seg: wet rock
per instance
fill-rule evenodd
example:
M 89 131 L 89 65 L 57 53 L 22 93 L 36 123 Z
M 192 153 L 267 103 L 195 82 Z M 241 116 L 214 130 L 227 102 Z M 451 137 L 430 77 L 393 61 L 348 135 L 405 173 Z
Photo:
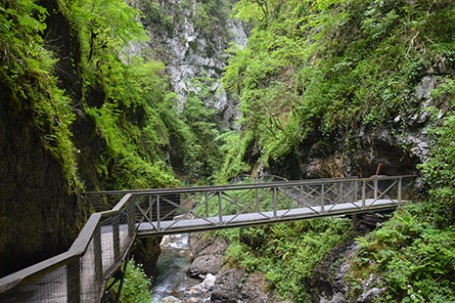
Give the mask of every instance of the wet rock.
M 227 241 L 220 239 L 216 239 L 212 237 L 208 237 L 203 234 L 199 234 L 194 236 L 191 236 L 190 241 L 192 252 L 195 257 L 193 261 L 188 270 L 189 276 L 194 277 L 198 277 L 201 275 L 213 274 L 214 275 L 218 273 L 224 261 L 224 254 L 228 246 Z
M 241 281 L 245 274 L 245 270 L 231 269 L 223 269 L 217 277 L 217 282 L 214 287 L 211 297 L 212 302 L 219 303 L 237 303 L 237 299 L 238 299 L 241 292 Z
M 191 277 L 198 277 L 201 275 L 212 274 L 216 274 L 219 272 L 224 259 L 224 255 L 201 255 L 203 256 L 196 257 L 190 266 L 188 270 L 188 275 Z
M 375 302 L 375 299 L 382 293 L 387 289 L 385 288 L 379 288 L 375 287 L 365 291 L 359 298 L 356 302 L 367 303 L 371 302 Z
M 211 297 L 212 302 L 225 303 L 237 302 L 260 303 L 270 303 L 275 302 L 273 294 L 265 292 L 268 283 L 263 275 L 259 273 L 254 273 L 248 276 L 243 269 L 235 268 L 233 269 L 223 269 L 218 276 Z
M 201 251 L 200 250 L 199 255 L 223 255 L 226 250 L 228 246 L 228 243 L 225 241 L 221 239 L 216 239 L 215 241 Z
M 161 303 L 181 303 L 181 300 L 177 298 L 172 296 L 169 296 L 161 299 Z
M 257 303 L 262 303 L 273 302 L 273 296 L 269 293 L 264 293 L 267 288 L 268 283 L 263 275 L 258 273 L 254 273 L 249 275 L 244 284 L 241 290 L 241 296 L 242 301 L 246 302 Z
M 207 275 L 203 281 L 199 284 L 196 285 L 190 289 L 190 292 L 194 293 L 203 293 L 207 292 L 212 289 L 215 284 L 217 277 L 211 274 L 207 274 Z

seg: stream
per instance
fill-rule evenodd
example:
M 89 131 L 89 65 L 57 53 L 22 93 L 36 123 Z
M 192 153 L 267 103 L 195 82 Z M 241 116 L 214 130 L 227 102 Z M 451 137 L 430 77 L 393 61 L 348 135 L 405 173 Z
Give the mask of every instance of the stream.
M 186 273 L 191 262 L 191 253 L 189 243 L 189 234 L 172 235 L 164 236 L 160 245 L 162 251 L 158 259 L 156 281 L 152 290 L 152 298 L 151 303 L 169 303 L 192 302 L 207 302 L 210 298 L 204 298 L 201 293 L 193 290 L 202 281 L 190 278 Z

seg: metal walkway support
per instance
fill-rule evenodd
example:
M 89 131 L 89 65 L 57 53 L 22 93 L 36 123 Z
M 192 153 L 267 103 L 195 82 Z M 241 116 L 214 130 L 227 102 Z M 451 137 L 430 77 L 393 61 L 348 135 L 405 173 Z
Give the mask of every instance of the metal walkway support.
M 331 216 L 350 215 L 379 210 L 393 209 L 407 198 L 407 186 L 415 176 L 398 176 L 396 177 L 350 178 L 327 179 L 198 187 L 188 188 L 97 192 L 92 195 L 124 196 L 112 210 L 93 214 L 69 250 L 66 252 L 0 279 L 0 301 L 5 303 L 14 302 L 99 302 L 103 294 L 107 280 L 120 266 L 125 259 L 136 237 L 141 237 L 265 224 Z

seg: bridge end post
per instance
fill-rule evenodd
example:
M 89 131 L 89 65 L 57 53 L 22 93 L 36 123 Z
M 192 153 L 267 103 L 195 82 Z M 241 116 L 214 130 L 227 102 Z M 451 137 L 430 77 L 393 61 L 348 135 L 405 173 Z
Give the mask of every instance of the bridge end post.
M 81 303 L 81 286 L 80 263 L 80 259 L 76 258 L 73 262 L 71 262 L 66 266 L 67 300 L 68 303 Z

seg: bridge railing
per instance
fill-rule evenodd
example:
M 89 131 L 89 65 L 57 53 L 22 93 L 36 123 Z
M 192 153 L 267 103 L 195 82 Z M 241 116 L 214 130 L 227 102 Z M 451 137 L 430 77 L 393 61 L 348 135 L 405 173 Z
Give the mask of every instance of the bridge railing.
M 246 184 L 234 184 L 223 186 L 208 186 L 188 188 L 143 190 L 137 191 L 118 191 L 98 192 L 97 195 L 124 197 L 109 211 L 96 213 L 92 215 L 69 250 L 61 254 L 0 279 L 0 302 L 75 302 L 98 302 L 102 296 L 107 279 L 120 267 L 137 235 L 174 233 L 266 223 L 371 210 L 401 203 L 406 199 L 405 185 L 415 176 L 398 176 L 400 177 L 348 178 Z M 109 203 L 112 198 L 102 198 L 103 203 Z
M 0 302 L 10 303 L 35 302 L 98 302 L 102 296 L 106 281 L 121 264 L 135 238 L 136 233 L 135 224 L 135 208 L 130 195 L 126 195 L 111 211 L 96 213 L 91 216 L 70 249 L 66 252 L 22 270 L 0 279 Z
M 213 187 L 201 187 L 176 189 L 171 191 L 166 189 L 149 191 L 135 192 L 139 230 L 139 235 L 173 233 L 221 228 L 264 223 L 272 221 L 285 221 L 300 218 L 342 214 L 346 212 L 365 211 L 388 206 L 393 207 L 404 201 L 405 189 L 407 185 L 415 176 L 402 176 L 396 177 L 379 176 L 370 178 L 346 178 L 264 183 L 241 184 Z

